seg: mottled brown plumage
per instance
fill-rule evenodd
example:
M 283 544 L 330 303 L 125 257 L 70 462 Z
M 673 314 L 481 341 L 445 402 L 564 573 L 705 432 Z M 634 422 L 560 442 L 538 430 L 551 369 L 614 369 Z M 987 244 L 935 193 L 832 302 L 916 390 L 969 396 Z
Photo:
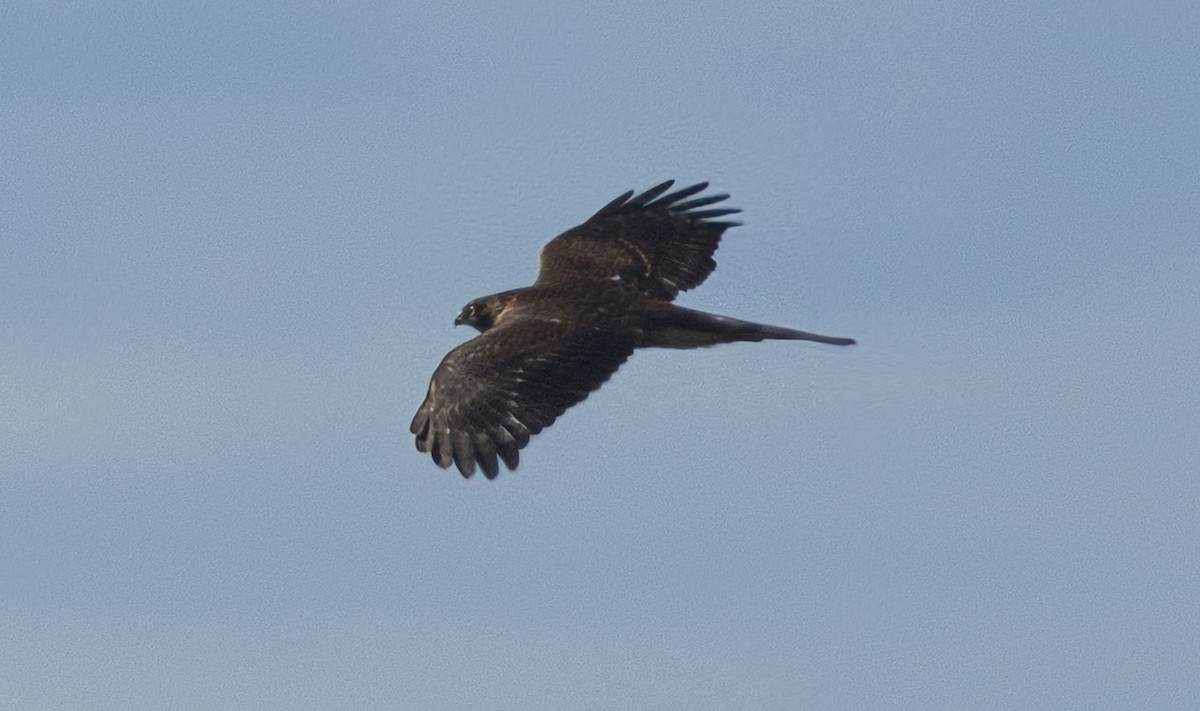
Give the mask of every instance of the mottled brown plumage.
M 699 209 L 724 201 L 728 194 L 692 198 L 707 187 L 706 182 L 664 195 L 674 182 L 670 180 L 635 197 L 632 190 L 615 199 L 582 224 L 556 237 L 542 249 L 538 278 L 532 286 L 476 299 L 465 306 L 454 323 L 474 326 L 482 334 L 449 352 L 434 373 L 426 398 L 410 424 L 419 451 L 427 453 L 444 469 L 454 464 L 465 477 L 471 477 L 478 465 L 489 479 L 498 476 L 500 462 L 514 470 L 530 437 L 553 423 L 559 415 L 602 385 L 638 347 L 696 348 L 721 343 L 775 339 L 807 340 L 846 346 L 854 340 L 828 337 L 709 314 L 672 305 L 677 293 L 700 285 L 716 266 L 712 257 L 725 230 L 737 223 L 717 219 L 740 211 L 729 208 Z

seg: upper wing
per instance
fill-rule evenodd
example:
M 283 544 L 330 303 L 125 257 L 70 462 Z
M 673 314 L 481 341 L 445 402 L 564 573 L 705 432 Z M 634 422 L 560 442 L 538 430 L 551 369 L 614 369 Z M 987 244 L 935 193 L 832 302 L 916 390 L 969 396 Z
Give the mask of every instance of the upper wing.
M 559 321 L 524 319 L 504 323 L 450 351 L 433 374 L 427 395 L 410 426 L 418 451 L 430 453 L 437 464 L 446 469 L 454 462 L 465 478 L 473 475 L 477 462 L 489 479 L 498 476 L 498 456 L 511 469 L 518 467 L 518 451 L 527 445 L 530 437 L 553 423 L 568 408 L 584 399 L 610 377 L 633 351 L 638 332 L 631 330 L 601 330 L 592 325 L 582 327 Z
M 740 212 L 730 208 L 695 210 L 725 200 L 729 195 L 721 194 L 686 200 L 708 187 L 702 183 L 659 197 L 674 184 L 668 180 L 635 197 L 631 190 L 611 202 L 582 224 L 556 237 L 542 249 L 537 284 L 544 285 L 612 279 L 616 278 L 633 284 L 649 296 L 670 301 L 681 291 L 698 286 L 717 266 L 712 257 L 725 230 L 739 223 L 713 219 Z

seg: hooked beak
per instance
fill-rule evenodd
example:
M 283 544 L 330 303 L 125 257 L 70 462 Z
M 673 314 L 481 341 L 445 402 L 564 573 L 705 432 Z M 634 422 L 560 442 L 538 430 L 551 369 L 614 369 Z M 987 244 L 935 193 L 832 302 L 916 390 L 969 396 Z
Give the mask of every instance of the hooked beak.
M 459 326 L 465 323 L 464 319 L 461 315 L 456 316 L 454 320 L 454 326 Z

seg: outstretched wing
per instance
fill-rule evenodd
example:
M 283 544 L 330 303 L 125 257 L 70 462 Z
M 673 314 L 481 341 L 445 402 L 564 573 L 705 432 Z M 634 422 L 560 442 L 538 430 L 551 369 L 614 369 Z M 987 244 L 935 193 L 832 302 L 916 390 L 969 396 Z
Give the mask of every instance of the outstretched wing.
M 490 480 L 499 474 L 498 457 L 511 469 L 518 467 L 519 450 L 527 445 L 530 437 L 553 423 L 563 412 L 603 384 L 632 353 L 637 337 L 636 330 L 603 330 L 592 324 L 580 326 L 559 321 L 524 319 L 504 323 L 450 351 L 432 377 L 427 395 L 410 426 L 419 451 L 429 453 L 438 465 L 447 469 L 453 462 L 465 478 L 473 476 L 477 463 Z
M 688 199 L 707 188 L 706 182 L 663 195 L 674 183 L 667 181 L 635 197 L 631 190 L 611 202 L 582 224 L 554 238 L 542 249 L 537 286 L 617 279 L 633 284 L 650 297 L 670 301 L 681 291 L 699 286 L 717 265 L 712 257 L 725 230 L 739 223 L 716 219 L 741 211 L 733 208 L 699 209 L 728 199 L 726 194 Z

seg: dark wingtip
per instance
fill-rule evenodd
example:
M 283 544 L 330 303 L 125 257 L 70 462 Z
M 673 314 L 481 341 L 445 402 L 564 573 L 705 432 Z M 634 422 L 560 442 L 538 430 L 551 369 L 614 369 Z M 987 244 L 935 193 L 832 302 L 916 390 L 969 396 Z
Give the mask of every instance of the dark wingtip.
M 519 452 L 517 446 L 511 445 L 505 445 L 499 449 L 498 454 L 505 464 L 510 470 L 515 470 L 519 463 Z
M 703 220 L 735 214 L 742 212 L 739 208 L 720 208 L 686 213 L 690 218 Z
M 649 203 L 671 187 L 674 183 L 674 180 L 669 180 L 650 188 L 623 206 L 627 209 L 635 209 Z
M 836 346 L 848 346 L 856 344 L 856 340 L 851 338 L 823 336 L 819 336 L 814 334 L 804 334 L 801 339 Z
M 667 180 L 652 187 L 639 194 L 634 190 L 629 190 L 610 202 L 594 214 L 589 220 L 601 219 L 617 214 L 645 209 L 663 208 L 671 212 L 688 214 L 694 218 L 701 220 L 741 212 L 736 209 L 709 210 L 697 213 L 688 213 L 689 210 L 721 202 L 730 197 L 725 193 L 686 200 L 710 187 L 707 181 L 698 183 L 667 194 L 663 194 L 675 184 L 675 180 Z M 710 224 L 726 226 L 734 226 L 740 223 L 719 223 L 711 222 Z
M 461 459 L 456 456 L 455 460 L 455 464 L 461 475 L 465 478 L 469 479 L 475 474 L 475 459 Z
M 669 209 L 673 212 L 686 212 L 693 209 L 721 202 L 729 198 L 729 194 L 723 193 L 699 198 L 683 202 L 672 201 Z M 680 199 L 687 197 L 694 193 L 691 189 L 687 189 L 666 197 L 672 198 L 678 195 Z M 658 202 L 665 202 L 665 198 Z
M 410 433 L 417 435 L 421 435 L 427 429 L 429 417 L 426 409 L 423 405 L 415 415 L 410 424 Z
M 589 221 L 607 217 L 619 211 L 626 202 L 635 194 L 635 190 L 629 190 L 619 196 L 608 203 L 589 218 Z
M 689 209 L 675 204 L 704 190 L 709 186 L 709 182 L 701 182 L 665 195 L 652 203 L 650 207 L 670 206 L 670 209 L 678 211 L 678 210 Z M 729 196 L 726 195 L 713 198 L 703 198 L 690 202 L 693 203 L 699 202 L 706 204 L 724 199 Z M 685 206 L 690 203 L 684 203 Z
M 851 338 L 829 336 L 776 326 L 755 325 L 755 333 L 769 339 L 796 340 L 802 340 L 836 346 L 844 346 L 855 345 L 856 341 Z

